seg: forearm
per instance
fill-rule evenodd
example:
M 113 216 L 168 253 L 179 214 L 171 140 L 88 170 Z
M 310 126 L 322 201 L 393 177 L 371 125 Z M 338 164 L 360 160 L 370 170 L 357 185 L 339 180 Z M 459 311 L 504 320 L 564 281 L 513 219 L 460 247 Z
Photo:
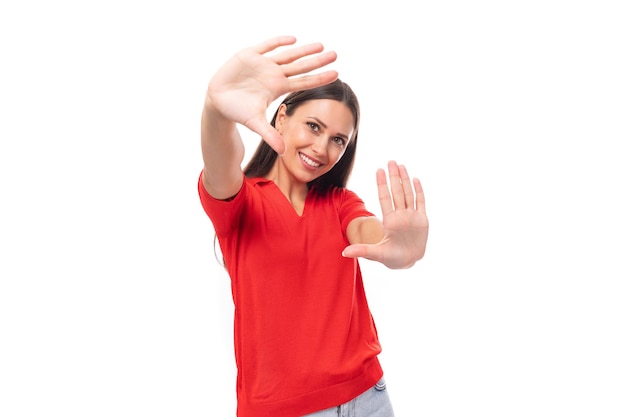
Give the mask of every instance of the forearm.
M 244 155 L 244 147 L 237 128 L 237 124 L 221 115 L 207 98 L 202 114 L 201 125 L 201 147 L 204 164 L 203 183 L 209 194 L 218 199 L 225 199 L 233 196 L 239 191 L 242 181 L 241 165 Z

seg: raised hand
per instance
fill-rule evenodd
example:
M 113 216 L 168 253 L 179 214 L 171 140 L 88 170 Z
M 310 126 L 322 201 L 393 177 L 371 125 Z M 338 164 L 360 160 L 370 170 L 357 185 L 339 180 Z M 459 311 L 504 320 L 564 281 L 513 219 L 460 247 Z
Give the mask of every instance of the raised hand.
M 267 40 L 255 46 L 241 50 L 229 60 L 218 70 L 209 83 L 206 100 L 225 117 L 233 121 L 244 125 L 262 136 L 267 143 L 281 155 L 284 151 L 284 142 L 281 136 L 267 121 L 267 108 L 276 99 L 289 92 L 313 88 L 332 82 L 339 76 L 336 71 L 330 70 L 314 74 L 307 74 L 334 62 L 337 56 L 334 51 L 323 52 L 324 48 L 322 44 L 316 43 L 295 47 L 279 52 L 272 56 L 264 55 L 280 47 L 295 44 L 296 38 L 292 36 L 282 36 Z
M 345 257 L 361 257 L 382 263 L 390 268 L 397 269 L 410 267 L 424 256 L 428 236 L 429 224 L 425 209 L 425 197 L 420 183 L 417 177 L 411 180 L 404 165 L 399 165 L 394 161 L 390 161 L 388 164 L 389 180 L 388 186 L 385 170 L 379 169 L 377 173 L 378 194 L 382 211 L 383 237 L 381 241 L 376 244 L 356 244 L 348 246 L 343 253 Z

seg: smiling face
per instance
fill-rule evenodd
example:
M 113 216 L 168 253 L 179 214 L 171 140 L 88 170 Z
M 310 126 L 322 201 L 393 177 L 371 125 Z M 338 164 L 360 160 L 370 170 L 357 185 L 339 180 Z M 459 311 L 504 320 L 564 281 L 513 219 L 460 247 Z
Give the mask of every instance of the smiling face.
M 283 155 L 277 159 L 275 168 L 281 172 L 287 174 L 290 180 L 305 184 L 328 172 L 340 159 L 353 135 L 355 122 L 352 112 L 344 103 L 329 99 L 317 99 L 302 103 L 289 117 L 286 113 L 286 106 L 282 104 L 278 111 L 276 121 L 276 127 L 285 140 L 286 149 Z

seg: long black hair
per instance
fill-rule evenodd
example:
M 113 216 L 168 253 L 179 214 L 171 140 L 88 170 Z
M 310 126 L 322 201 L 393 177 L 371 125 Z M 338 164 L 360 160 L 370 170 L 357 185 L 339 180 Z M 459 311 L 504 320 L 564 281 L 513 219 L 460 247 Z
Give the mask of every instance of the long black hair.
M 345 188 L 353 168 L 356 152 L 360 114 L 360 106 L 355 94 L 349 85 L 337 78 L 334 82 L 312 89 L 299 91 L 288 94 L 279 106 L 286 104 L 286 115 L 291 116 L 300 105 L 310 100 L 323 99 L 330 99 L 343 103 L 351 110 L 354 120 L 354 133 L 343 155 L 330 171 L 308 183 L 309 189 L 314 186 L 320 191 L 326 191 L 333 187 Z M 243 171 L 247 178 L 264 177 L 272 168 L 278 155 L 263 139 Z M 270 123 L 275 127 L 278 110 L 277 109 Z

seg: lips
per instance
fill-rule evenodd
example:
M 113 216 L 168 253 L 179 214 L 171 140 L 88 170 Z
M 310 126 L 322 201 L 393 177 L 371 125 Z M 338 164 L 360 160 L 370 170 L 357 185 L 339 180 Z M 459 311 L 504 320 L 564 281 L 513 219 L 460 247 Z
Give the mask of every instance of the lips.
M 316 161 L 301 153 L 299 153 L 299 156 L 302 161 L 308 166 L 312 168 L 318 168 L 322 165 L 321 163 Z

